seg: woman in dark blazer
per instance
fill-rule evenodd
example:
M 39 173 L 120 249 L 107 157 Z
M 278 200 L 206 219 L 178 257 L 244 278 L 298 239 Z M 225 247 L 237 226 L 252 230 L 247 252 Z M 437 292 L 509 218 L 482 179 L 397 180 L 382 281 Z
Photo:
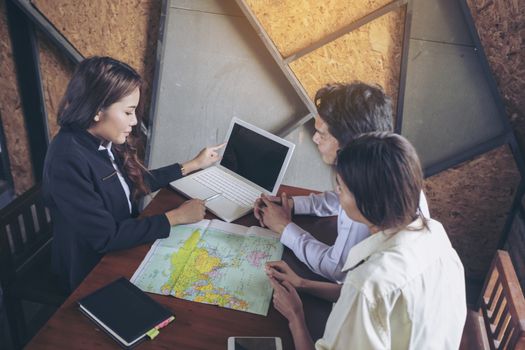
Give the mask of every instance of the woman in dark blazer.
M 140 97 L 141 78 L 137 72 L 128 65 L 108 57 L 91 57 L 79 64 L 69 84 L 59 107 L 58 118 L 60 130 L 49 146 L 44 167 L 43 186 L 46 203 L 50 210 L 54 228 L 52 268 L 71 291 L 75 289 L 106 252 L 129 248 L 170 235 L 170 226 L 198 221 L 204 218 L 205 208 L 202 200 L 189 200 L 179 207 L 162 214 L 145 218 L 138 218 L 137 202 L 143 195 L 158 189 L 194 170 L 207 167 L 218 160 L 219 146 L 204 148 L 193 160 L 180 164 L 175 164 L 149 171 L 138 160 L 135 144 L 134 127 L 138 122 L 136 112 Z

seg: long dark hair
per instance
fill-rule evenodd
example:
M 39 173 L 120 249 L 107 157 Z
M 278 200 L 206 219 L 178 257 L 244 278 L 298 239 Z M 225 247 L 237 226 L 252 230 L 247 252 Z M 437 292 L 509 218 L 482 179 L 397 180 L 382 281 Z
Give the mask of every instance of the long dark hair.
M 423 175 L 417 154 L 410 142 L 400 135 L 388 132 L 374 132 L 361 135 L 355 139 L 338 153 L 336 171 L 353 194 L 358 208 L 362 214 L 369 222 L 382 229 L 403 229 L 420 215 L 423 220 L 423 225 L 426 225 L 426 221 L 419 212 L 419 203 L 423 182 Z
M 95 56 L 86 59 L 78 65 L 67 87 L 58 109 L 57 121 L 60 126 L 66 126 L 78 129 L 87 130 L 95 123 L 94 118 L 97 113 L 132 93 L 136 88 L 140 89 L 142 82 L 140 75 L 130 66 L 122 62 L 109 57 L 101 57 Z M 144 180 L 144 175 L 147 170 L 137 157 L 137 145 L 141 139 L 135 135 L 135 130 L 125 143 L 121 145 L 113 145 L 113 150 L 122 159 L 125 172 L 134 185 L 132 195 L 135 200 L 140 195 L 150 192 Z

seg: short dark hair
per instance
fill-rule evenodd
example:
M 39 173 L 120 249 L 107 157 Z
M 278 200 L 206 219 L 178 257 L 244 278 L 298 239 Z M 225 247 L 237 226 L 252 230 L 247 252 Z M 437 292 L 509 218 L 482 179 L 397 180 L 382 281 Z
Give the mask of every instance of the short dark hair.
M 363 133 L 379 131 L 393 131 L 393 125 L 392 106 L 391 99 L 387 96 L 379 85 L 373 86 L 357 81 L 349 84 L 329 84 L 318 90 L 315 96 L 315 102 L 318 114 L 328 126 L 328 130 L 333 137 L 339 142 L 340 148 L 346 145 L 356 137 Z
M 419 159 L 415 150 L 408 140 L 397 134 L 389 132 L 375 132 L 360 135 L 338 153 L 336 168 L 338 174 L 355 198 L 356 204 L 361 213 L 369 222 L 382 229 L 395 228 L 402 228 L 415 220 L 418 214 L 419 201 L 423 183 L 423 175 Z

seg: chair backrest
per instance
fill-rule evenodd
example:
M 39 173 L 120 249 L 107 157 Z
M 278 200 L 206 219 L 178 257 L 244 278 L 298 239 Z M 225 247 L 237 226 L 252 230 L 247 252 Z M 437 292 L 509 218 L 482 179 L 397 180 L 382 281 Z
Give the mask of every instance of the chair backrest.
M 39 251 L 49 246 L 52 238 L 52 226 L 49 211 L 44 205 L 40 183 L 27 191 L 1 210 L 0 211 L 0 283 L 5 287 L 15 278 L 17 273 L 23 269 Z
M 492 264 L 481 295 L 480 310 L 484 320 L 485 328 L 490 348 L 493 349 L 525 349 L 525 299 L 508 253 L 506 251 L 498 250 Z

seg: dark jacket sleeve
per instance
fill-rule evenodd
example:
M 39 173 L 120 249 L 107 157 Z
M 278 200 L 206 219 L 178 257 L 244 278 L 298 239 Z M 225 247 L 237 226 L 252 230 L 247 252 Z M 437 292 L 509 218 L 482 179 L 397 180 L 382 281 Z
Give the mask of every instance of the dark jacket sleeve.
M 179 164 L 175 162 L 175 164 L 152 170 L 145 176 L 145 180 L 148 184 L 150 188 L 151 192 L 155 192 L 161 188 L 166 187 L 169 183 L 178 179 L 182 177 L 181 169 Z
M 128 248 L 157 239 L 167 237 L 170 231 L 169 221 L 164 214 L 143 218 L 127 218 L 121 221 L 117 221 L 104 205 L 103 199 L 95 187 L 88 165 L 84 162 L 79 161 L 75 155 L 70 154 L 57 158 L 50 170 L 50 192 L 58 209 L 69 223 L 77 235 L 96 251 L 101 253 Z

